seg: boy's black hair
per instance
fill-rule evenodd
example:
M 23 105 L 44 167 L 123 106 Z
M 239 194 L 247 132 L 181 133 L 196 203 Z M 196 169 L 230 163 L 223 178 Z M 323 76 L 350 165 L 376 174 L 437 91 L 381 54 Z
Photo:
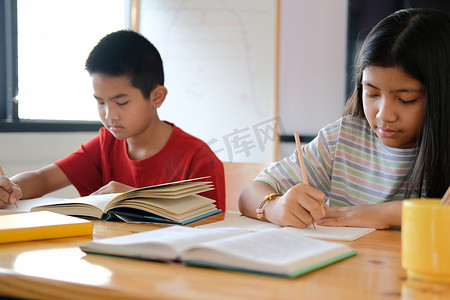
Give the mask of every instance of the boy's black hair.
M 128 30 L 121 30 L 109 34 L 102 38 L 89 54 L 85 64 L 85 68 L 90 75 L 97 73 L 112 76 L 128 76 L 133 86 L 141 90 L 144 97 L 148 99 L 153 88 L 159 85 L 164 85 L 164 74 L 162 61 L 158 50 L 144 37 L 138 33 Z
M 365 118 L 362 101 L 362 74 L 365 68 L 371 66 L 399 68 L 424 85 L 426 97 L 424 126 L 418 139 L 419 152 L 408 180 L 407 197 L 411 196 L 414 189 L 419 197 L 442 197 L 450 183 L 450 28 L 450 15 L 444 12 L 432 9 L 420 8 L 413 8 L 398 11 L 385 18 L 376 25 L 367 36 L 361 48 L 355 68 L 355 85 L 353 93 L 347 102 L 344 114 Z

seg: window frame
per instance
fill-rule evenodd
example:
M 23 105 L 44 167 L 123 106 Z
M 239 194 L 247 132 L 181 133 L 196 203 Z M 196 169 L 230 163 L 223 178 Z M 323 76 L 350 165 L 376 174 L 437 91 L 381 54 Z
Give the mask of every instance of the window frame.
M 13 122 L 18 119 L 17 108 L 17 104 L 14 100 L 15 95 L 17 95 L 18 87 L 17 71 L 18 67 L 17 52 L 17 0 L 5 0 L 0 7 L 0 40 L 4 42 L 0 44 L 1 49 L 0 53 L 3 53 L 0 58 L 0 91 L 2 91 L 0 97 L 0 119 L 6 122 Z

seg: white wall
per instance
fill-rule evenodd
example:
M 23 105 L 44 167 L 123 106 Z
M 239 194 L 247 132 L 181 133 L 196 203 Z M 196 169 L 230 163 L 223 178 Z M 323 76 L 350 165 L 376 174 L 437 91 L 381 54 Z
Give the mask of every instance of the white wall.
M 281 135 L 292 135 L 296 130 L 301 135 L 308 135 L 315 136 L 320 128 L 327 124 L 336 120 L 341 116 L 345 102 L 347 23 L 348 0 L 322 0 L 318 1 L 304 0 L 281 0 L 280 33 L 279 113 L 281 118 Z
M 168 96 L 159 111 L 160 118 L 173 122 L 187 132 L 205 141 L 222 161 L 245 161 L 250 162 L 271 161 L 275 159 L 277 144 L 276 126 L 277 116 L 277 70 L 278 0 L 183 0 L 141 0 L 140 32 L 152 42 L 160 52 L 164 63 L 165 85 L 168 90 Z
M 95 136 L 97 132 L 69 132 L 65 133 L 0 133 L 0 163 L 5 173 L 9 176 L 28 170 L 32 170 L 46 166 L 78 149 L 80 145 Z M 53 195 L 61 197 L 77 197 L 79 193 L 72 187 L 53 193 Z

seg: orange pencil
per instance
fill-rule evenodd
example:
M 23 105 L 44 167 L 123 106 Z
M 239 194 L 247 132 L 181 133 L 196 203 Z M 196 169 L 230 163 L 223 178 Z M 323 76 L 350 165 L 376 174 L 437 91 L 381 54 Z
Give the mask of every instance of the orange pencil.
M 297 148 L 297 153 L 301 168 L 302 174 L 302 178 L 304 183 L 308 185 L 308 181 L 307 177 L 306 170 L 303 157 L 301 148 L 301 144 L 298 132 L 294 132 L 294 135 Z M 315 225 L 313 222 L 313 226 L 315 230 Z
M 5 174 L 0 164 L 0 175 L 6 176 L 5 175 Z M 16 207 L 17 209 L 18 207 L 17 202 L 14 203 L 14 204 Z

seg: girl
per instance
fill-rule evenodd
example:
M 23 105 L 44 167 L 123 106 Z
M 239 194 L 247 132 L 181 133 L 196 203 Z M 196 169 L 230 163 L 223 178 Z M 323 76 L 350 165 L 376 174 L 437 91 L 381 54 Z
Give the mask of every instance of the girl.
M 296 152 L 262 172 L 241 194 L 239 202 L 240 211 L 245 215 L 269 221 L 284 226 L 305 227 L 316 222 L 320 225 L 372 227 L 382 229 L 401 225 L 401 200 L 413 197 L 442 197 L 450 182 L 450 140 L 448 136 L 450 127 L 450 16 L 446 13 L 430 9 L 408 9 L 399 11 L 387 17 L 374 27 L 365 40 L 359 54 L 355 70 L 355 88 L 345 107 L 344 116 L 338 121 L 323 128 L 312 142 L 302 148 L 309 185 L 304 184 Z M 324 203 L 325 198 L 329 198 L 329 206 Z

